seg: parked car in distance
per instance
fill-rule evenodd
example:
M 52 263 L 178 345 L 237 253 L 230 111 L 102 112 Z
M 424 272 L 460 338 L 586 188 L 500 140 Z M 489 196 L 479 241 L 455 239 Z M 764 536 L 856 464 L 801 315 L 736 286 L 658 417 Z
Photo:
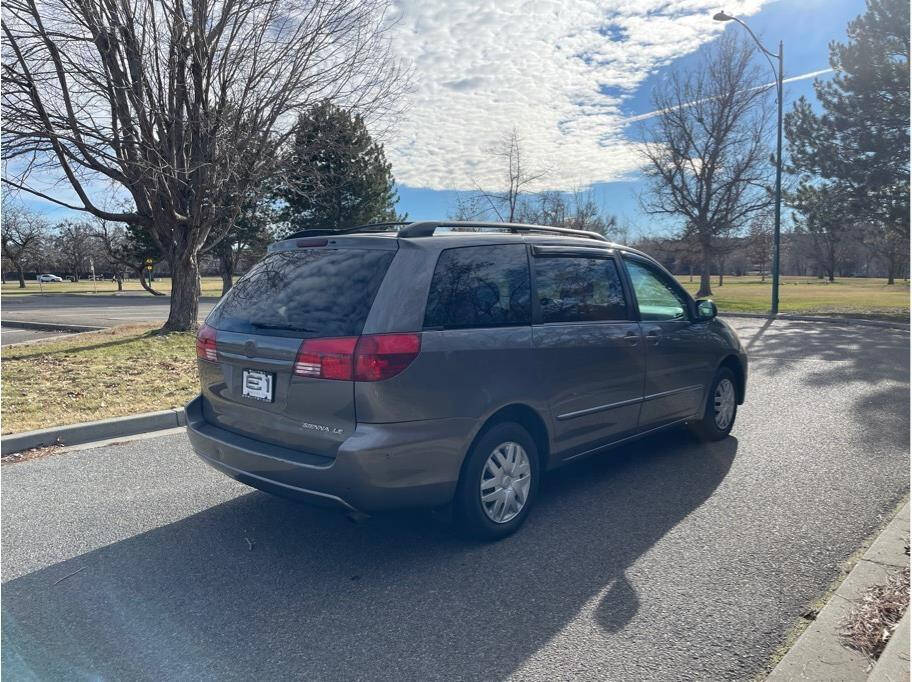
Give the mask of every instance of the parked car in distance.
M 645 254 L 591 233 L 525 225 L 426 222 L 362 227 L 339 232 L 310 230 L 271 245 L 266 258 L 250 270 L 212 310 L 196 339 L 202 393 L 187 406 L 187 432 L 197 454 L 211 466 L 244 483 L 277 494 L 369 513 L 389 508 L 452 506 L 455 519 L 476 538 L 497 539 L 515 531 L 529 515 L 544 472 L 579 457 L 685 423 L 708 441 L 728 436 L 747 387 L 747 355 L 733 330 L 718 318 L 712 300 L 694 301 L 666 270 Z
M 61 277 L 51 274 L 39 274 L 37 278 L 38 281 L 43 283 L 62 282 L 64 281 Z

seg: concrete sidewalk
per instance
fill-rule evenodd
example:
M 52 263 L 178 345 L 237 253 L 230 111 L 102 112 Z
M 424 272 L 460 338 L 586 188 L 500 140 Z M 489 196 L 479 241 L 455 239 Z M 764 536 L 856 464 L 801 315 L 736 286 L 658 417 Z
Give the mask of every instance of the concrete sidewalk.
M 885 582 L 889 576 L 909 565 L 910 507 L 907 501 L 854 567 L 813 621 L 801 635 L 768 677 L 767 681 L 778 682 L 801 680 L 853 682 L 874 679 L 895 682 L 909 679 L 909 647 L 908 610 L 875 667 L 863 653 L 846 647 L 838 634 L 846 616 L 868 588 Z

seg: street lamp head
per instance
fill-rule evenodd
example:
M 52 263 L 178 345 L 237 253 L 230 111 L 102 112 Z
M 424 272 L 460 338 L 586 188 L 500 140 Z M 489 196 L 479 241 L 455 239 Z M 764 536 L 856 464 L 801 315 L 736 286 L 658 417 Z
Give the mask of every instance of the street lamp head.
M 734 17 L 727 14 L 723 11 L 719 11 L 713 16 L 713 20 L 723 22 L 734 20 Z

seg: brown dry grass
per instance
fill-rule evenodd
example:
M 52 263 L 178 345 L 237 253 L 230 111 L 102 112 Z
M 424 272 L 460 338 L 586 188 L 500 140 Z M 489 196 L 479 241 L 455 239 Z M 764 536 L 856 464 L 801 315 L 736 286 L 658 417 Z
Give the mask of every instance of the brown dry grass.
M 183 406 L 199 391 L 194 335 L 189 333 L 157 334 L 154 330 L 155 325 L 131 325 L 26 345 L 2 348 L 2 430 L 4 434 Z
M 892 635 L 909 604 L 909 589 L 910 571 L 908 567 L 890 576 L 885 584 L 869 587 L 846 617 L 841 635 L 847 646 L 863 653 L 874 661 L 878 658 Z

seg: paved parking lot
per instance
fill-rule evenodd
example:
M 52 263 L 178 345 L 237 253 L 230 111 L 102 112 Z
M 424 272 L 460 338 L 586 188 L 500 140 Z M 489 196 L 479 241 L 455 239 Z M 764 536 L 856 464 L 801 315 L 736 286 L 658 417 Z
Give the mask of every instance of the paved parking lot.
M 168 317 L 170 297 L 156 297 L 140 292 L 119 295 L 63 294 L 4 296 L 2 302 L 2 319 L 9 321 L 25 321 L 94 326 L 112 326 L 133 323 L 164 321 Z M 199 301 L 199 318 L 203 319 L 218 299 L 206 297 Z
M 909 334 L 898 330 L 739 319 L 735 323 L 752 356 L 749 396 L 729 440 L 702 445 L 680 430 L 581 461 L 549 476 L 538 506 L 521 532 L 498 544 L 474 544 L 453 537 L 444 521 L 421 512 L 381 516 L 356 524 L 334 511 L 313 509 L 255 492 L 198 463 L 181 434 L 57 455 L 3 467 L 3 670 L 13 679 L 107 678 L 224 679 L 751 679 L 762 670 L 785 634 L 838 573 L 838 566 L 885 521 L 908 491 Z
M 70 332 L 66 332 L 53 330 L 42 330 L 20 329 L 3 326 L 0 326 L 0 345 L 5 346 L 16 343 L 56 337 Z

